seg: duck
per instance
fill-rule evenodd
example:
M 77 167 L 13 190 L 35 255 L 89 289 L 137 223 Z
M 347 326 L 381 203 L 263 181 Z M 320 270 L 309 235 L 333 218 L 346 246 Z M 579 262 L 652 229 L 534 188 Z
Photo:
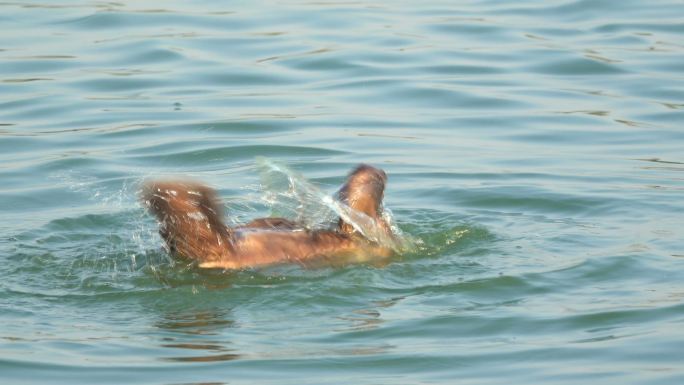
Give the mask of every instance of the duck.
M 143 204 L 159 223 L 159 232 L 169 253 L 175 257 L 191 261 L 201 268 L 215 268 L 237 270 L 289 263 L 295 263 L 303 266 L 340 265 L 373 261 L 385 261 L 396 253 L 393 247 L 363 234 L 343 218 L 339 218 L 330 228 L 312 229 L 289 219 L 277 217 L 257 218 L 245 224 L 230 226 L 226 224 L 223 210 L 224 206 L 216 191 L 202 182 L 186 179 L 146 181 L 142 186 L 141 197 Z M 393 237 L 391 227 L 383 217 L 383 199 L 388 175 L 381 169 L 367 164 L 359 164 L 348 174 L 345 182 L 334 196 L 339 203 L 353 212 L 363 215 L 373 221 L 376 228 L 388 239 Z

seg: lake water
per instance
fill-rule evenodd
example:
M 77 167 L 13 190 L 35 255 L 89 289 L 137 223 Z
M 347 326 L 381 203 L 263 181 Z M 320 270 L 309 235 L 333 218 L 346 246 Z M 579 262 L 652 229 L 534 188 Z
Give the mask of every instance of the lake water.
M 684 2 L 678 0 L 448 1 L 145 1 L 21 0 L 0 3 L 0 382 L 7 384 L 655 384 L 684 384 Z M 402 230 L 418 242 L 418 251 L 397 257 L 385 267 L 363 265 L 314 269 L 286 266 L 236 272 L 201 270 L 173 260 L 163 251 L 156 224 L 136 200 L 139 183 L 149 177 L 189 176 L 206 181 L 221 193 L 231 222 L 242 222 L 271 212 L 261 197 L 257 163 L 260 155 L 289 166 L 331 194 L 352 167 L 362 161 L 385 169 L 390 177 L 385 200 Z

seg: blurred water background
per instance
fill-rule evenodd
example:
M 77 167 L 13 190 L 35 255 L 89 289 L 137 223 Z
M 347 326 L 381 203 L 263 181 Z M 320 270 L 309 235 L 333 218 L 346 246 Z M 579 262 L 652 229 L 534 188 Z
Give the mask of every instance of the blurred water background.
M 147 1 L 26 0 L 0 3 L 0 380 L 4 384 L 456 384 L 684 384 L 684 4 L 681 0 L 365 1 Z M 262 199 L 256 156 L 284 163 L 332 194 L 353 166 L 363 161 L 385 169 L 390 177 L 385 199 L 402 231 L 418 241 L 418 251 L 397 257 L 386 267 L 362 265 L 308 270 L 292 265 L 237 272 L 205 271 L 171 260 L 162 248 L 156 225 L 136 200 L 139 183 L 149 177 L 193 176 L 218 188 L 233 223 L 269 214 L 272 207 Z

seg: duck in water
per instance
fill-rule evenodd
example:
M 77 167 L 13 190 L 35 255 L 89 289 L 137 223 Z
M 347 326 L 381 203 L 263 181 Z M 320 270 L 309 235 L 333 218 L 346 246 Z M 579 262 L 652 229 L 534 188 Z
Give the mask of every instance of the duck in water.
M 333 265 L 385 260 L 394 254 L 393 248 L 363 235 L 341 217 L 333 228 L 324 230 L 312 230 L 292 221 L 282 218 L 258 218 L 244 225 L 229 227 L 223 222 L 222 205 L 214 190 L 200 183 L 191 181 L 153 181 L 145 184 L 142 190 L 142 201 L 160 223 L 160 233 L 170 253 L 176 256 L 196 261 L 200 267 L 209 268 L 238 269 L 285 263 L 297 263 L 307 266 L 326 264 Z M 393 236 L 389 225 L 382 216 L 382 203 L 387 177 L 384 171 L 362 163 L 351 172 L 337 194 L 339 201 L 355 212 L 363 214 L 375 222 L 375 226 L 389 240 Z

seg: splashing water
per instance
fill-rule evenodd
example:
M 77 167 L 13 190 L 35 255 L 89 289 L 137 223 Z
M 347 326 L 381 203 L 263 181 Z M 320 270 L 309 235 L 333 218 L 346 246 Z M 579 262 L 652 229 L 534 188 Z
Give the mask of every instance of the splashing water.
M 256 161 L 262 183 L 263 199 L 271 208 L 273 215 L 290 218 L 310 229 L 327 229 L 334 225 L 339 218 L 352 225 L 355 230 L 366 238 L 382 246 L 390 248 L 398 252 L 408 252 L 414 249 L 415 242 L 403 233 L 396 224 L 390 210 L 384 207 L 382 211 L 382 218 L 389 226 L 391 233 L 387 232 L 378 222 L 371 217 L 350 207 L 332 196 L 324 192 L 300 174 L 279 163 L 260 156 Z

